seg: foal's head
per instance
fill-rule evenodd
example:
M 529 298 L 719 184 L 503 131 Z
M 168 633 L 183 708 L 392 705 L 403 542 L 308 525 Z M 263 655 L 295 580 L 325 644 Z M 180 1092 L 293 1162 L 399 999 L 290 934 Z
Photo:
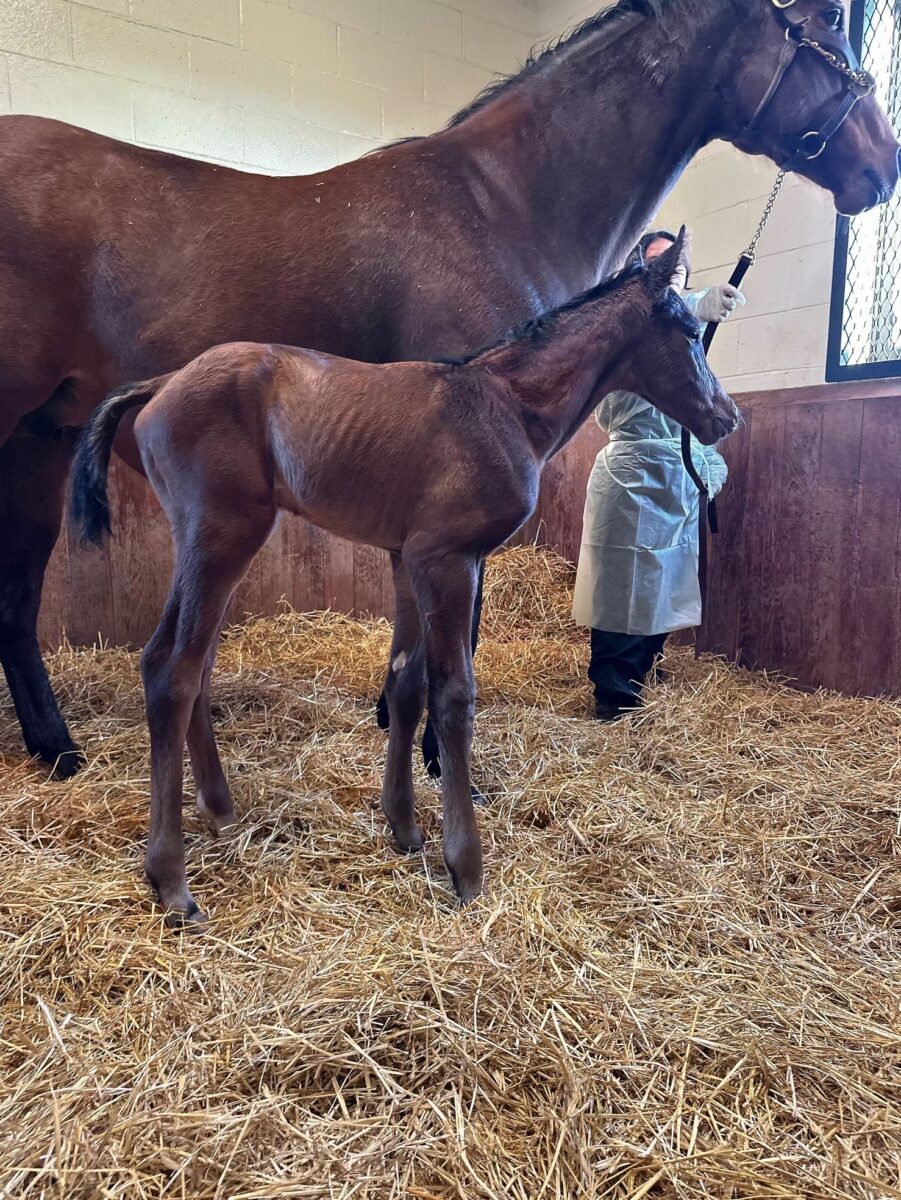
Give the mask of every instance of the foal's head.
M 662 254 L 647 261 L 631 290 L 634 307 L 628 319 L 636 321 L 637 334 L 618 384 L 641 396 L 694 433 L 703 444 L 711 444 L 732 432 L 738 423 L 738 410 L 709 367 L 701 342 L 701 327 L 671 284 L 682 259 L 685 232 L 684 227 L 673 245 Z

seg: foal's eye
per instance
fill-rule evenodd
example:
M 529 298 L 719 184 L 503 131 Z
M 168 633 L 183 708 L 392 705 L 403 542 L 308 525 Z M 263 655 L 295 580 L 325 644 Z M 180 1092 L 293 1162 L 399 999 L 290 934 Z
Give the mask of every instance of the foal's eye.
M 844 27 L 844 20 L 845 14 L 842 8 L 834 7 L 827 10 L 824 15 L 824 21 L 828 29 L 834 32 L 841 32 Z
M 692 330 L 686 331 L 686 336 L 690 343 L 698 343 L 701 339 L 700 329 L 694 329 Z

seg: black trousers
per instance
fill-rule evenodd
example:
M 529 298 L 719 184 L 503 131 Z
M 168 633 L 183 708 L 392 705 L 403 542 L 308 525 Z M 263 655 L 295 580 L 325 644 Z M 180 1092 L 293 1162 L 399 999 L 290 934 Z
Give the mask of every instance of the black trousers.
M 645 636 L 624 634 L 591 629 L 591 656 L 588 672 L 598 707 L 604 709 L 633 708 L 642 704 L 641 691 L 647 677 L 662 653 L 667 634 Z

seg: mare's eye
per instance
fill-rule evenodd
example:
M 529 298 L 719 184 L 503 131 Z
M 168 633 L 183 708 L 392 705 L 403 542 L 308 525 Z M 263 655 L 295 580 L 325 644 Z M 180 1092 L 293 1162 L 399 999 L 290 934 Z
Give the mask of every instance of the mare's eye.
M 824 21 L 828 29 L 834 32 L 841 32 L 844 27 L 844 11 L 842 8 L 834 7 L 827 10 L 824 15 Z

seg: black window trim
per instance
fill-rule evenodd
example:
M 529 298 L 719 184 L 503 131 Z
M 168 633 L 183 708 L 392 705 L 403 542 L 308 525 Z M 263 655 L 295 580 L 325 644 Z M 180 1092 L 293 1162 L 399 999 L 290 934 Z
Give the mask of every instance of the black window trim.
M 836 225 L 826 367 L 825 377 L 827 382 L 840 382 L 901 377 L 901 359 L 859 364 L 842 364 L 841 359 L 847 276 L 847 265 L 850 228 L 850 218 L 838 215 Z M 862 50 L 866 0 L 852 0 L 850 8 L 849 38 L 859 56 Z

